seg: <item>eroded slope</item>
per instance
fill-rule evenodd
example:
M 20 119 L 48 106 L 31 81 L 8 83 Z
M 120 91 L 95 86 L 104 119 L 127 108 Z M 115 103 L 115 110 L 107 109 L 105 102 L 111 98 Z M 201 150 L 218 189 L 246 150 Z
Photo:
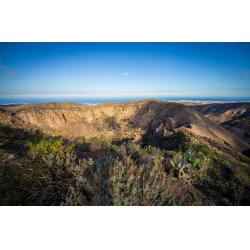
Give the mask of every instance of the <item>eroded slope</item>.
M 216 104 L 200 105 L 192 106 L 192 108 L 196 110 L 221 126 L 241 139 L 249 144 L 250 142 L 250 103 L 232 103 Z
M 57 103 L 27 104 L 9 108 L 1 109 L 0 116 L 2 123 L 6 124 L 10 123 L 18 127 L 31 128 L 41 128 L 48 134 L 54 135 L 60 132 L 65 136 L 71 138 L 79 136 L 83 136 L 87 138 L 97 135 L 103 135 L 111 139 L 133 139 L 137 141 L 144 141 L 152 143 L 156 143 L 162 140 L 176 130 L 181 129 L 187 130 L 198 135 L 212 139 L 225 144 L 240 152 L 247 150 L 250 146 L 214 122 L 193 109 L 182 104 L 168 102 L 151 99 L 147 99 L 141 101 L 118 103 L 105 102 L 97 105 L 91 106 L 65 102 Z

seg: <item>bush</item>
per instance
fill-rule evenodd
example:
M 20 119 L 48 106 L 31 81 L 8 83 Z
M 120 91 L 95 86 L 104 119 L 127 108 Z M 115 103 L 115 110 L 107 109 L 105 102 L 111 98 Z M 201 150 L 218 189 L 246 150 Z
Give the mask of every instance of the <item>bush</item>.
M 48 138 L 44 138 L 44 133 L 40 130 L 36 130 L 36 136 L 34 140 L 30 141 L 27 142 L 27 146 L 30 148 L 29 155 L 34 159 L 42 159 L 46 161 L 48 157 L 48 155 L 52 154 L 55 155 L 65 152 L 66 153 L 72 153 L 74 152 L 75 144 L 67 144 L 67 140 L 65 140 L 65 141 L 61 139 L 61 136 L 56 136 Z
M 140 155 L 140 145 L 130 142 L 126 144 L 124 144 L 126 150 L 126 154 L 124 155 L 123 156 L 124 159 L 126 159 L 128 155 L 129 156 L 133 159 L 139 159 Z M 119 152 L 119 148 L 115 151 L 118 152 Z
M 90 152 L 93 153 L 105 153 L 110 152 L 111 148 L 112 150 L 112 145 L 109 139 L 108 139 L 104 136 L 96 136 L 88 139 L 86 143 L 88 146 Z
M 146 164 L 152 162 L 157 166 L 162 167 L 162 161 L 164 160 L 163 153 L 160 149 L 155 147 L 148 146 L 143 149 L 140 150 L 140 157 L 138 162 L 142 164 Z
M 33 159 L 37 158 L 38 159 L 42 159 L 44 156 L 45 160 L 49 154 L 57 154 L 61 152 L 61 151 L 60 147 L 64 144 L 63 140 L 57 139 L 59 138 L 45 139 L 44 138 L 39 141 L 30 141 L 27 143 L 30 149 L 29 154 Z
M 125 144 L 115 148 L 113 146 L 114 155 L 119 157 L 122 159 L 126 159 L 128 156 L 132 158 L 131 159 L 135 160 L 137 164 L 142 164 L 153 163 L 158 166 L 162 167 L 161 164 L 164 158 L 163 155 L 165 153 L 158 148 L 150 146 L 147 146 L 143 148 L 140 147 L 140 145 L 131 142 L 126 144 Z
M 76 139 L 72 142 L 75 144 L 75 148 L 80 151 L 83 151 L 88 149 L 88 146 L 86 144 L 86 140 L 84 136 L 80 137 L 74 138 Z
M 44 135 L 43 130 L 39 129 L 34 130 L 36 131 L 31 130 L 33 129 L 27 130 L 20 128 L 15 128 L 10 125 L 4 125 L 0 127 L 2 136 L 9 138 L 17 139 L 22 140 L 38 140 L 44 137 Z
M 158 205 L 173 205 L 179 202 L 177 198 L 180 194 L 180 190 L 177 186 L 177 182 L 167 177 L 166 173 L 160 168 L 153 164 L 146 164 L 136 165 L 132 159 L 128 157 L 125 161 L 113 160 L 110 158 L 104 163 L 99 160 L 95 162 L 91 159 L 76 166 L 74 173 L 76 177 L 78 190 L 70 187 L 68 195 L 65 204 L 63 201 L 62 205 L 119 205 L 129 206 L 132 205 L 143 205 L 147 206 Z M 88 194 L 86 199 L 84 194 Z
M 242 171 L 239 171 L 233 174 L 235 175 L 233 176 L 236 180 L 237 181 L 243 186 L 250 186 L 250 176 Z
M 7 204 L 10 205 L 16 206 L 17 205 L 22 205 L 24 202 L 24 193 L 20 191 L 13 191 L 15 192 L 10 195 L 9 196 L 7 200 Z
M 13 135 L 15 130 L 15 129 L 11 127 L 12 126 L 8 124 L 6 125 L 1 125 L 1 131 L 4 135 L 9 136 Z
M 202 153 L 202 154 L 211 158 L 213 158 L 214 154 L 213 150 L 206 144 L 202 144 L 191 142 L 186 142 L 183 147 L 182 150 L 183 151 L 184 151 L 188 149 L 192 150 L 194 153 L 199 154 L 197 153 Z
M 240 157 L 241 162 L 248 164 L 250 164 L 250 158 L 243 156 Z
M 24 177 L 26 178 L 23 178 L 20 182 L 21 185 L 24 186 L 29 187 L 33 186 L 34 182 L 32 178 Z

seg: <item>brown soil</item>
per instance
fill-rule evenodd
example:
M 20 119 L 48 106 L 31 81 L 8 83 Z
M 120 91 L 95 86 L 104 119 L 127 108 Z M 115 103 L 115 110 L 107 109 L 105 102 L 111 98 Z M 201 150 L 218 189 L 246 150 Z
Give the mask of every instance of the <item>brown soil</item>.
M 250 142 L 250 103 L 248 102 L 242 103 L 229 103 L 217 104 L 199 105 L 195 105 L 191 106 L 191 107 L 218 124 L 222 127 L 242 140 L 249 144 Z
M 42 128 L 47 134 L 54 135 L 61 133 L 68 138 L 74 138 L 78 136 L 83 136 L 87 138 L 98 135 L 102 135 L 113 140 L 132 139 L 138 141 L 142 141 L 151 142 L 151 144 L 156 143 L 176 130 L 185 128 L 187 130 L 198 135 L 212 139 L 225 144 L 239 152 L 249 149 L 249 145 L 211 120 L 202 115 L 190 107 L 177 103 L 168 102 L 150 99 L 140 101 L 117 103 L 105 102 L 97 105 L 91 106 L 65 102 L 57 103 L 26 104 L 14 107 L 0 108 L 0 114 L 1 122 L 5 124 L 9 123 L 17 127 L 22 127 L 28 129 Z M 199 111 L 201 112 L 202 105 L 199 105 Z
M 31 129 L 42 128 L 46 134 L 57 135 L 61 133 L 65 138 L 72 139 L 80 135 L 87 138 L 101 134 L 119 144 L 127 140 L 131 140 L 170 150 L 177 148 L 181 143 L 185 142 L 186 135 L 192 135 L 192 139 L 200 144 L 205 143 L 216 150 L 222 151 L 231 163 L 230 167 L 222 163 L 213 165 L 214 173 L 195 182 L 191 185 L 181 181 L 178 182 L 178 190 L 190 201 L 185 204 L 196 205 L 232 205 L 234 201 L 232 197 L 231 189 L 226 188 L 217 181 L 228 183 L 232 181 L 233 172 L 241 162 L 242 152 L 248 152 L 250 147 L 246 140 L 242 140 L 222 127 L 237 121 L 243 116 L 249 117 L 249 110 L 248 106 L 232 104 L 228 114 L 229 106 L 224 104 L 209 104 L 213 105 L 224 105 L 215 108 L 223 115 L 209 116 L 215 113 L 214 109 L 208 105 L 204 106 L 200 105 L 192 108 L 179 103 L 166 102 L 157 100 L 144 100 L 136 102 L 116 103 L 106 102 L 91 106 L 65 102 L 59 103 L 26 104 L 17 106 L 0 108 L 0 118 L 2 124 L 9 124 L 18 128 Z M 0 165 L 1 172 L 10 171 L 14 177 L 18 172 L 17 181 L 12 182 L 17 191 L 21 189 L 19 178 L 23 178 L 37 163 L 28 160 L 26 142 L 21 140 L 8 139 L 3 137 L 0 141 L 0 157 L 7 153 L 16 155 L 21 158 L 11 161 L 1 160 Z M 32 197 L 30 205 L 37 205 L 42 200 L 55 200 L 58 206 L 69 185 L 73 180 L 66 179 L 55 186 L 48 181 L 44 184 L 47 189 L 53 192 L 48 194 L 45 188 L 29 190 L 25 189 L 26 197 Z M 76 162 L 91 158 L 95 160 L 101 158 L 104 162 L 109 156 L 98 153 L 76 151 Z M 2 206 L 6 203 L 6 197 L 0 196 Z M 170 160 L 166 158 L 166 168 L 171 167 Z M 244 170 L 250 173 L 247 164 Z M 215 116 L 215 121 L 211 120 Z M 42 174 L 38 177 L 43 178 Z

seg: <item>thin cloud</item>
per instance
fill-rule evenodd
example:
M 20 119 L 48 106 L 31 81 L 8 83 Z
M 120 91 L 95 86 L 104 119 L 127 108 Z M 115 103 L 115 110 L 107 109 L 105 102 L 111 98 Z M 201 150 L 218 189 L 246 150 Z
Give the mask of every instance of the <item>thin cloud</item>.
M 124 73 L 124 76 L 129 76 L 129 73 Z
M 12 72 L 14 73 L 8 71 L 4 72 L 9 75 L 16 75 L 17 73 Z
M 11 75 L 15 75 L 18 73 L 7 71 L 5 70 L 9 69 L 1 64 L 0 65 L 0 69 L 3 73 L 3 70 L 6 74 Z M 0 58 L 0 63 L 2 60 L 0 56 Z M 5 78 L 0 78 L 3 79 Z
M 0 69 L 5 70 L 8 68 L 6 67 L 5 67 L 0 64 Z
M 8 77 L 6 76 L 2 76 L 4 77 L 0 77 L 0 79 L 6 79 Z
M 250 74 L 250 70 L 249 72 L 245 72 L 244 75 L 245 76 L 249 75 Z

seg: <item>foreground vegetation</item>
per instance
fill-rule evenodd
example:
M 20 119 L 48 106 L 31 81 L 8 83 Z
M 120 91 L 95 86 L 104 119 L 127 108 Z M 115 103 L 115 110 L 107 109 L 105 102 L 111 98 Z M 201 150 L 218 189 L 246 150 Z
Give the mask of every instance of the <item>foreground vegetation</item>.
M 0 191 L 1 205 L 135 205 L 250 205 L 249 191 L 250 183 L 249 167 L 250 159 L 240 154 L 233 155 L 220 148 L 218 145 L 213 147 L 204 138 L 183 132 L 177 132 L 170 136 L 165 138 L 158 148 L 145 144 L 138 144 L 132 141 L 124 143 L 115 144 L 103 136 L 98 136 L 89 138 L 79 137 L 71 141 L 61 136 L 50 137 L 45 135 L 42 130 L 26 131 L 19 129 L 15 129 L 10 126 L 0 126 Z

